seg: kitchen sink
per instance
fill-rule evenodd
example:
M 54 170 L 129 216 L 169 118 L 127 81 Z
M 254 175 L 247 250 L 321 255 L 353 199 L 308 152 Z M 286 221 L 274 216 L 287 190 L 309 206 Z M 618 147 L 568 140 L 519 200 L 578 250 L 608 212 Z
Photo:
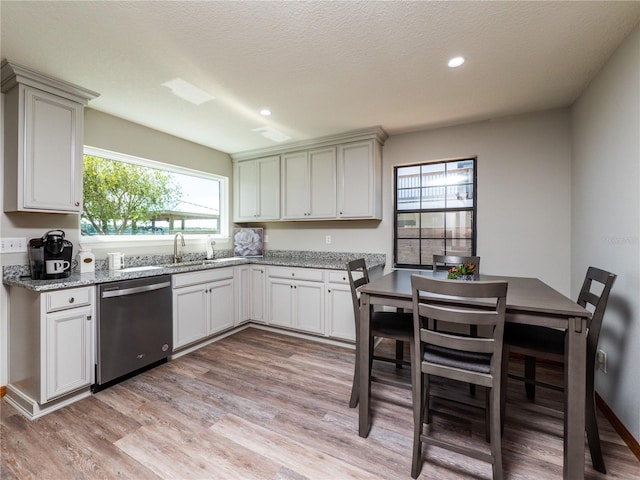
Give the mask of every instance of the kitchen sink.
M 177 268 L 194 266 L 207 265 L 223 264 L 229 262 L 244 260 L 244 257 L 224 257 L 226 258 L 212 259 L 207 259 L 201 260 L 180 262 L 169 264 L 162 265 L 162 267 L 156 267 L 159 268 Z
M 138 266 L 136 267 L 130 267 L 118 270 L 115 272 L 121 272 L 125 273 L 130 272 L 136 272 L 152 270 L 164 268 L 160 266 Z

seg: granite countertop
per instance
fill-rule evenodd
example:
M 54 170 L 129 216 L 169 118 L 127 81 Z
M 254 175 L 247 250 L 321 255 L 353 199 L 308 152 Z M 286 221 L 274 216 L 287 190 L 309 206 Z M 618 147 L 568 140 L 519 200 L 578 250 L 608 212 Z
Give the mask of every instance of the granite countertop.
M 51 280 L 32 280 L 24 267 L 16 268 L 5 268 L 3 281 L 5 285 L 20 287 L 36 291 L 45 291 L 91 285 L 135 278 L 139 278 L 199 271 L 248 264 L 325 269 L 332 270 L 346 270 L 346 262 L 359 258 L 365 258 L 369 269 L 384 267 L 386 258 L 385 254 L 372 254 L 321 252 L 300 252 L 295 251 L 267 254 L 263 257 L 232 257 L 222 258 L 216 263 L 205 263 L 203 258 L 189 258 L 182 262 L 175 265 L 168 266 L 169 262 L 157 262 L 158 259 L 151 257 L 132 257 L 127 259 L 126 269 L 120 270 L 110 270 L 99 268 L 93 273 L 72 273 L 68 278 Z M 145 268 L 149 266 L 154 266 L 159 268 Z M 163 256 L 160 260 L 167 259 Z

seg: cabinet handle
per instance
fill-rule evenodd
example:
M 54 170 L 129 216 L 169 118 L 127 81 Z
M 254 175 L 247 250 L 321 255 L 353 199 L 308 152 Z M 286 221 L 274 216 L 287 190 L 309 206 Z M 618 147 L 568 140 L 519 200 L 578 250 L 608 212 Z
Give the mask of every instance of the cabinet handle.
M 74 204 L 76 207 L 80 205 L 80 202 L 78 201 L 77 200 Z
M 86 321 L 88 321 L 92 320 L 92 316 L 90 315 L 88 315 L 86 319 L 88 320 Z
M 292 273 L 292 277 L 295 277 L 295 273 Z
M 331 289 L 328 289 L 328 293 L 331 293 Z
M 75 300 L 74 297 L 70 297 L 68 300 L 68 303 L 74 303 Z

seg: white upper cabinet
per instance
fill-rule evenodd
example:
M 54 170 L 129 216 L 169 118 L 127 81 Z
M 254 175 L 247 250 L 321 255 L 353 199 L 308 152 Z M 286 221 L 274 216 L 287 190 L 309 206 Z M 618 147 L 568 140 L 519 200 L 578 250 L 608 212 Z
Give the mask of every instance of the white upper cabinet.
M 282 158 L 282 220 L 336 219 L 336 148 L 328 148 L 284 154 Z
M 2 91 L 5 95 L 4 211 L 22 211 L 68 213 L 79 213 L 82 209 L 83 123 L 83 110 L 88 100 L 97 97 L 96 93 L 55 79 L 49 78 L 25 68 L 5 61 L 2 65 Z
M 338 146 L 338 218 L 345 219 L 382 219 L 381 170 L 381 149 L 379 144 L 373 140 L 346 144 Z
M 270 157 L 234 163 L 234 222 L 250 222 L 280 219 L 280 157 L 275 155 Z
M 295 221 L 299 220 L 382 219 L 382 146 L 388 135 L 380 127 L 368 129 L 292 144 L 282 147 L 273 147 L 232 155 L 234 166 L 234 222 L 244 222 L 270 220 Z M 273 215 L 265 215 L 265 191 L 275 192 L 275 181 L 270 184 L 271 190 L 261 190 L 257 162 L 264 161 L 267 154 L 277 154 L 281 160 L 281 175 L 277 187 L 281 197 L 282 209 L 272 203 Z M 278 211 L 279 217 L 274 214 Z

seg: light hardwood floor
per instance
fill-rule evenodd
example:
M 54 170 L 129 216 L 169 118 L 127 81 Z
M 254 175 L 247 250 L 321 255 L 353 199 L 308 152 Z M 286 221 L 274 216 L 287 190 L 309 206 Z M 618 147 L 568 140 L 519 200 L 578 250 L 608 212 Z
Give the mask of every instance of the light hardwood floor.
M 287 480 L 318 479 L 410 479 L 412 424 L 410 391 L 378 384 L 373 384 L 373 424 L 367 440 L 357 436 L 357 409 L 348 408 L 354 350 L 250 328 L 121 383 L 35 421 L 27 420 L 3 400 L 1 416 L 1 479 L 61 479 L 103 478 L 136 479 L 264 479 Z M 562 478 L 562 420 L 528 412 L 522 384 L 509 382 L 509 397 L 503 447 L 505 477 L 512 479 Z M 491 478 L 491 465 L 435 448 L 426 448 L 421 479 Z M 433 429 L 460 442 L 484 443 L 484 423 L 481 411 L 443 403 L 434 417 Z M 593 471 L 587 452 L 585 478 L 639 478 L 640 464 L 604 418 L 600 417 L 602 444 L 609 474 L 605 476 Z M 561 394 L 538 389 L 537 402 L 560 406 Z M 377 365 L 395 376 L 398 372 L 393 365 Z M 392 355 L 394 344 L 383 345 Z M 398 374 L 409 374 L 405 367 Z

